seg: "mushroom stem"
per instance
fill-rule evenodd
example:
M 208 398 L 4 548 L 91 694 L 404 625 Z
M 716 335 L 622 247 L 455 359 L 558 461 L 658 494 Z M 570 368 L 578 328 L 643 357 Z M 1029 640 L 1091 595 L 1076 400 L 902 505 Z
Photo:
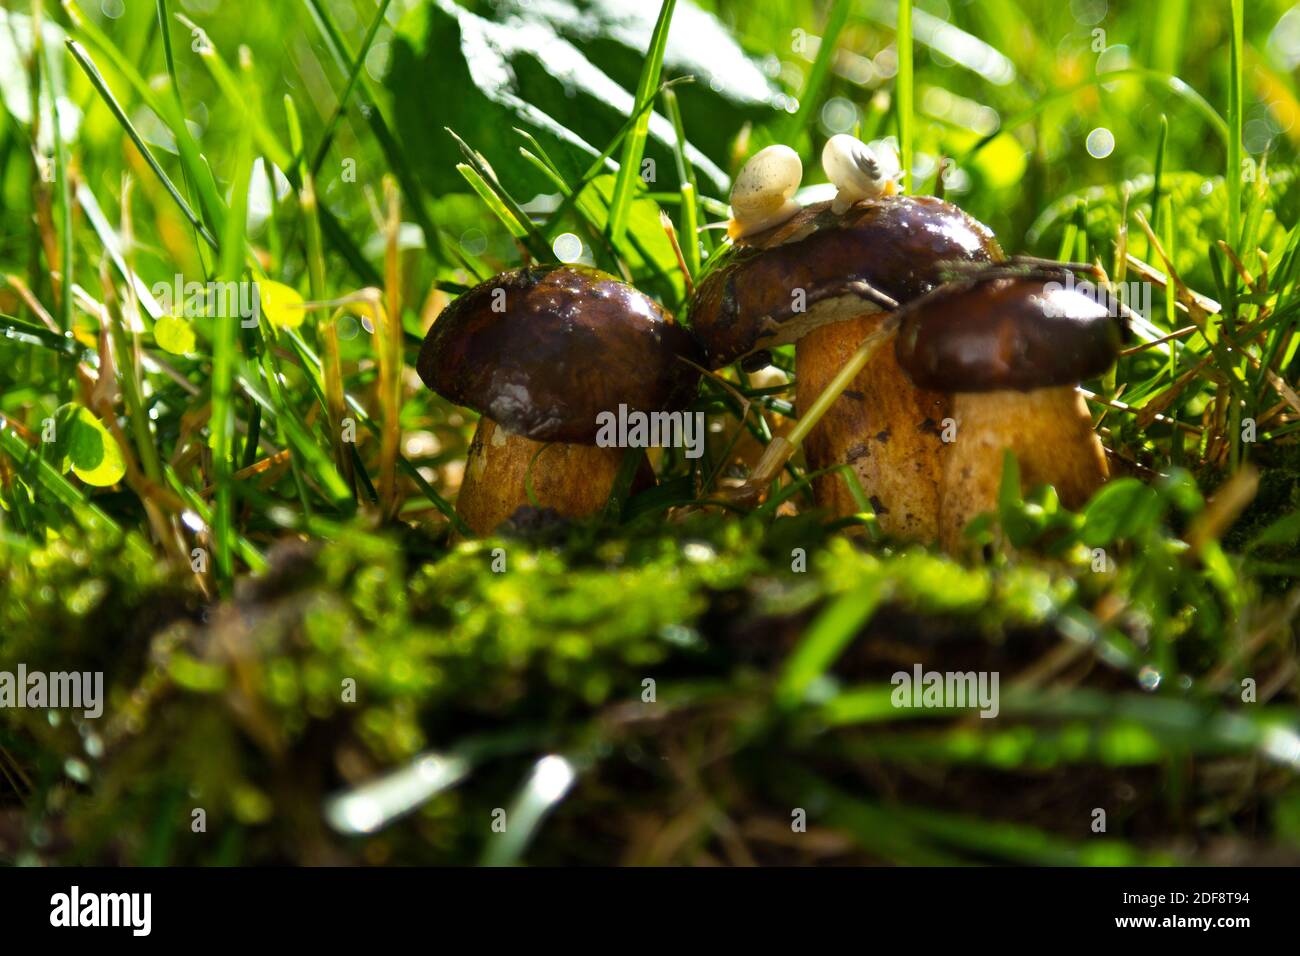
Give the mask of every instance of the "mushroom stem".
M 767 485 L 777 477 L 804 440 L 858 374 L 894 335 L 898 327 L 897 315 L 890 313 L 879 320 L 872 330 L 862 338 L 856 349 L 842 365 L 809 407 L 805 409 L 800 401 L 800 418 L 787 437 L 774 437 L 744 484 L 727 496 L 732 500 L 747 503 L 757 500 L 766 489 Z
M 1022 491 L 1043 484 L 1053 485 L 1064 506 L 1074 509 L 1083 505 L 1108 477 L 1107 461 L 1082 394 L 1073 385 L 1028 391 L 1005 390 L 956 394 L 952 398 L 952 415 L 956 422 L 956 440 L 943 451 L 940 496 L 940 540 L 947 551 L 959 551 L 965 526 L 979 513 L 996 510 L 1005 449 L 1015 453 L 1020 471 Z
M 626 450 L 569 443 L 541 443 L 513 434 L 485 415 L 479 421 L 469 451 L 456 509 L 476 535 L 490 534 L 521 506 L 531 504 L 527 485 L 531 486 L 538 505 L 568 517 L 584 517 L 598 512 L 607 501 Z
M 810 472 L 845 464 L 852 468 L 875 511 L 881 528 L 888 534 L 911 540 L 931 541 L 938 535 L 941 423 L 948 411 L 945 395 L 916 388 L 899 365 L 893 348 L 881 348 L 871 357 L 806 436 L 805 452 Z M 848 320 L 821 326 L 806 334 L 796 345 L 797 407 L 808 410 L 866 338 L 881 327 L 888 313 L 875 311 Z M 813 480 L 815 502 L 840 517 L 860 511 L 842 471 L 836 470 Z

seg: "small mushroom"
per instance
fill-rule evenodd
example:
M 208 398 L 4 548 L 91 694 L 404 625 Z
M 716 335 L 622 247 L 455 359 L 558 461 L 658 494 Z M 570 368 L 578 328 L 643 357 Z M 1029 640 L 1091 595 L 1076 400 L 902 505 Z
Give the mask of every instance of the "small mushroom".
M 743 239 L 716 259 L 699 283 L 689 308 L 690 321 L 714 368 L 760 356 L 771 348 L 796 341 L 797 406 L 805 414 L 859 345 L 882 324 L 887 311 L 940 285 L 950 263 L 984 263 L 1002 256 L 990 231 L 955 207 L 932 197 L 882 196 L 857 202 L 839 215 L 825 202 L 808 206 L 777 227 Z M 804 444 L 809 469 L 819 470 L 843 463 L 852 467 L 887 533 L 929 541 L 938 533 L 939 423 L 947 413 L 943 395 L 915 388 L 898 367 L 892 348 L 880 349 L 812 429 Z M 841 474 L 832 472 L 813 481 L 817 503 L 840 516 L 860 510 Z
M 797 153 L 790 147 L 778 144 L 764 148 L 750 158 L 734 182 L 730 196 L 732 217 L 728 225 L 728 234 L 734 239 L 745 237 L 774 227 L 788 220 L 800 210 L 800 204 L 792 199 L 802 180 L 802 163 Z
M 958 551 L 967 522 L 979 514 L 996 508 L 1005 449 L 1017 455 L 1023 488 L 1052 484 L 1066 507 L 1079 508 L 1108 477 L 1107 461 L 1078 383 L 1105 371 L 1115 362 L 1121 344 L 1121 308 L 1101 293 L 1089 294 L 1075 287 L 1063 270 L 1016 275 L 993 269 L 937 289 L 902 310 L 895 350 L 899 364 L 919 388 L 951 393 L 956 438 L 943 451 L 939 537 L 946 550 Z
M 626 450 L 596 445 L 601 412 L 617 412 L 619 405 L 644 413 L 681 410 L 694 398 L 699 373 L 680 358 L 702 360 L 692 336 L 650 298 L 605 272 L 577 265 L 530 267 L 500 274 L 461 295 L 439 315 L 423 342 L 416 367 L 424 384 L 447 399 L 481 413 L 468 457 L 456 508 L 476 535 L 489 533 L 529 500 L 530 486 L 540 506 L 572 518 L 597 512 L 607 500 Z M 643 480 L 651 475 L 643 459 Z

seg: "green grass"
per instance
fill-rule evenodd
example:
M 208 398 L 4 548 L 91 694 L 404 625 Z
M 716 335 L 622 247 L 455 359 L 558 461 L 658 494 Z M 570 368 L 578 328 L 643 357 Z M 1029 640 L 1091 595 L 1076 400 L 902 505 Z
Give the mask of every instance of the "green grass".
M 0 15 L 0 44 L 17 43 L 20 71 L 0 74 L 0 668 L 104 669 L 111 699 L 96 724 L 6 708 L 0 715 L 0 861 L 30 863 L 1018 863 L 1083 865 L 1298 859 L 1300 832 L 1296 623 L 1300 569 L 1300 193 L 1297 184 L 1300 103 L 1278 2 L 1111 4 L 1095 24 L 1085 3 L 858 1 L 705 2 L 718 19 L 684 31 L 688 0 L 645 12 L 639 46 L 595 13 L 579 28 L 535 10 L 530 33 L 494 7 L 375 2 L 223 5 L 212 15 L 167 1 L 129 5 L 116 20 L 72 1 L 40 5 L 47 25 L 34 58 L 29 3 Z M 717 426 L 700 461 L 665 452 L 655 488 L 633 495 L 631 458 L 606 509 L 589 521 L 476 541 L 453 510 L 474 417 L 419 387 L 413 361 L 428 323 L 461 291 L 521 262 L 553 261 L 558 236 L 577 235 L 586 261 L 625 277 L 681 316 L 690 284 L 717 260 L 730 176 L 762 145 L 789 142 L 816 188 L 822 143 L 856 126 L 868 138 L 895 136 L 911 193 L 934 188 L 941 157 L 953 161 L 945 196 L 993 228 L 1007 252 L 1099 263 L 1114 281 L 1148 281 L 1152 308 L 1111 375 L 1084 385 L 1118 474 L 1084 509 L 1067 512 L 1050 489 L 1007 493 L 971 530 L 984 554 L 963 562 L 882 539 L 859 486 L 860 515 L 834 523 L 812 509 L 811 476 L 795 456 L 769 500 L 751 509 L 720 500 L 778 435 L 799 442 L 789 348 L 762 381 L 729 369 L 704 382 L 696 404 Z M 183 318 L 193 346 L 173 353 L 152 288 L 182 280 L 285 284 L 307 301 L 298 325 L 263 311 L 256 328 L 210 313 Z M 996 670 L 1004 681 L 1000 717 L 893 707 L 891 675 L 920 661 L 929 669 Z M 1089 155 L 1088 133 L 1105 128 L 1115 151 Z M 208 810 L 207 840 L 189 832 L 192 805 Z M 505 841 L 489 829 L 496 807 L 516 821 Z M 807 810 L 810 840 L 790 832 L 791 808 Z M 1089 830 L 1097 806 L 1110 814 L 1105 835 Z M 569 57 L 534 55 L 540 36 Z M 672 221 L 685 270 L 659 216 Z M 96 479 L 116 454 L 122 475 Z

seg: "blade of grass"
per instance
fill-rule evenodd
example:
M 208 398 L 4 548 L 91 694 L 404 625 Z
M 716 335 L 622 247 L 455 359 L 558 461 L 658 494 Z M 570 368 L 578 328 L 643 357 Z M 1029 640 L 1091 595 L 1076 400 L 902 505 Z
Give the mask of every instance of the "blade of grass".
M 1167 114 L 1161 113 L 1160 133 L 1158 137 L 1156 150 L 1151 198 L 1151 221 L 1152 231 L 1159 236 L 1160 214 L 1163 185 L 1163 175 L 1166 162 L 1166 157 L 1169 127 Z M 1149 262 L 1153 259 L 1153 251 L 1149 239 L 1147 243 L 1146 258 Z
M 163 47 L 165 62 L 177 109 L 181 116 L 186 116 L 186 111 L 176 71 L 171 36 L 170 21 L 167 8 L 167 0 L 157 0 L 158 25 Z M 207 275 L 211 274 L 211 266 L 208 259 L 208 251 L 199 240 L 198 230 L 193 230 L 197 254 Z M 194 200 L 193 186 L 187 166 L 183 163 L 181 169 L 187 197 L 192 204 Z
M 384 193 L 387 207 L 384 303 L 376 301 L 372 310 L 376 323 L 375 343 L 379 358 L 379 394 L 383 417 L 380 455 L 379 496 L 385 518 L 393 518 L 401 505 L 397 498 L 396 463 L 400 440 L 401 376 L 403 361 L 403 336 L 401 324 L 401 263 L 398 244 L 400 224 L 400 197 L 395 180 L 387 175 L 384 180 Z
M 458 170 L 497 218 L 505 225 L 508 231 L 527 248 L 531 255 L 541 262 L 552 262 L 557 261 L 552 249 L 528 216 L 504 188 L 483 156 L 473 149 L 453 130 L 446 128 L 448 132 L 456 142 L 468 163 L 457 164 Z
M 213 481 L 215 485 L 215 517 L 213 531 L 216 579 L 220 593 L 228 597 L 233 588 L 232 540 L 234 536 L 234 497 L 231 485 L 234 468 L 233 454 L 235 359 L 239 330 L 239 320 L 233 309 L 224 309 L 226 313 L 212 316 L 212 375 L 209 447 L 212 453 Z M 231 204 L 226 220 L 227 227 L 223 239 L 219 273 L 225 282 L 239 283 L 244 277 L 243 251 L 249 187 L 253 157 L 251 124 L 243 124 L 235 147 L 235 167 L 231 182 Z
M 898 71 L 895 81 L 895 108 L 898 121 L 900 158 L 903 174 L 902 191 L 909 194 L 912 190 L 913 133 L 914 123 L 914 88 L 912 22 L 912 0 L 899 0 L 896 41 L 898 61 Z
M 345 404 L 341 360 L 335 323 L 331 317 L 317 326 L 322 349 L 321 373 L 323 380 L 323 396 L 330 442 L 337 468 L 345 478 L 350 490 L 354 488 L 352 460 L 342 441 L 342 424 Z M 324 301 L 328 296 L 323 245 L 319 220 L 314 177 L 310 170 L 302 170 L 299 201 L 305 225 L 306 254 L 310 295 L 313 301 Z M 284 100 L 293 149 L 300 153 L 302 146 L 301 128 L 294 100 L 287 93 Z
M 678 229 L 685 244 L 683 249 L 689 274 L 692 279 L 699 273 L 701 263 L 699 222 L 697 196 L 698 186 L 693 169 L 685 148 L 686 138 L 680 108 L 675 91 L 667 87 L 661 93 L 665 109 L 673 125 L 675 136 L 674 156 L 679 180 L 680 200 Z
M 812 117 L 819 104 L 821 93 L 833 64 L 839 37 L 853 7 L 851 0 L 835 0 L 823 29 L 820 44 L 807 78 L 799 95 L 797 109 L 784 120 L 777 140 L 781 142 L 796 142 L 812 124 Z
M 1238 249 L 1241 236 L 1241 190 L 1243 171 L 1242 163 L 1243 103 L 1243 34 L 1244 0 L 1231 0 L 1231 39 L 1229 55 L 1229 86 L 1227 164 L 1225 180 L 1228 199 L 1228 220 L 1227 224 L 1229 244 Z
M 256 93 L 256 86 L 244 83 L 223 59 L 217 47 L 200 27 L 186 16 L 178 13 L 175 18 L 194 33 L 203 35 L 204 42 L 196 44 L 196 54 L 208 69 L 222 95 L 232 109 L 237 110 L 241 120 L 240 128 L 248 127 L 259 151 L 266 155 L 276 166 L 283 170 L 291 165 L 292 157 L 267 124 Z
M 198 192 L 201 210 L 206 216 L 206 224 L 210 234 L 203 237 L 212 246 L 214 237 L 224 232 L 224 205 L 212 175 L 184 118 L 170 100 L 158 97 L 150 85 L 135 67 L 134 63 L 115 46 L 110 39 L 82 14 L 73 0 L 63 0 L 64 8 L 73 24 L 75 32 L 94 47 L 96 51 L 107 58 L 144 104 L 156 114 L 173 134 L 181 163 Z
M 128 117 L 84 47 L 76 41 L 69 39 L 67 43 L 68 49 L 147 163 L 174 201 L 202 238 L 214 249 L 218 249 L 218 242 L 191 207 L 165 172 Z
M 404 456 L 399 455 L 397 465 L 409 477 L 429 500 L 448 520 L 459 533 L 466 537 L 474 537 L 473 533 L 448 501 L 437 493 L 414 465 Z M 320 374 L 321 360 L 300 335 L 292 331 L 287 337 L 291 345 L 304 367 L 316 375 Z M 371 418 L 366 410 L 354 396 L 345 394 L 344 398 L 349 412 L 356 420 L 378 437 L 382 434 L 381 429 Z
M 318 175 L 333 141 L 335 131 L 346 109 L 378 31 L 385 19 L 391 0 L 380 0 L 366 33 L 356 54 L 344 88 L 326 124 L 310 165 L 310 170 L 313 175 Z M 295 165 L 302 159 L 301 149 L 295 151 Z
M 651 113 L 647 106 L 652 105 L 658 89 L 669 29 L 677 0 L 664 0 L 652 36 L 636 92 L 632 114 L 637 118 L 623 145 L 623 150 L 611 200 L 607 231 L 610 241 L 617 246 L 621 241 L 626 228 L 634 190 L 634 177 L 638 177 L 648 134 Z
M 883 584 L 871 587 L 863 587 L 834 599 L 815 619 L 798 646 L 784 665 L 774 693 L 774 703 L 780 708 L 789 710 L 803 703 L 809 689 L 826 671 L 872 616 L 888 594 Z
M 450 243 L 434 222 L 425 204 L 425 196 L 378 105 L 380 98 L 376 95 L 368 76 L 363 71 L 357 74 L 364 95 L 361 100 L 362 112 L 376 138 L 392 172 L 399 182 L 406 204 L 423 232 L 428 251 L 444 266 L 463 266 L 472 272 L 477 271 L 471 261 L 460 250 L 458 244 Z M 337 66 L 345 76 L 350 74 L 352 65 L 356 60 L 322 0 L 303 0 Z M 380 284 L 380 277 L 376 276 L 368 284 Z
M 484 866 L 510 866 L 518 862 L 544 819 L 565 797 L 574 783 L 577 772 L 573 762 L 559 755 L 550 755 L 537 760 L 528 779 L 521 788 L 506 815 L 504 831 L 490 834 L 482 860 Z

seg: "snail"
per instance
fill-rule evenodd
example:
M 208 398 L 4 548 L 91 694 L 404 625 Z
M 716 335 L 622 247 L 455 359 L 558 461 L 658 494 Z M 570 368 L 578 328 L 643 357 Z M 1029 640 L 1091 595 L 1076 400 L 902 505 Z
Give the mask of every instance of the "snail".
M 828 140 L 822 152 L 823 171 L 838 191 L 831 208 L 836 214 L 842 214 L 853 204 L 862 200 L 894 195 L 897 191 L 897 180 L 901 173 L 897 156 L 891 148 L 883 144 L 875 149 L 848 134 L 837 134 Z
M 880 162 L 881 195 L 856 202 L 837 213 L 829 202 L 812 203 L 758 234 L 743 236 L 713 261 L 697 285 L 688 309 L 691 325 L 713 370 L 738 361 L 748 372 L 770 361 L 774 347 L 795 343 L 798 411 L 805 414 L 867 336 L 881 329 L 890 311 L 942 284 L 954 262 L 979 265 L 1003 258 L 990 230 L 955 207 L 934 198 L 892 195 L 888 165 Z M 900 369 L 892 348 L 880 350 L 815 424 L 804 443 L 817 503 L 838 517 L 856 514 L 860 509 L 841 467 L 852 469 L 887 533 L 903 539 L 928 541 L 938 537 L 938 486 L 942 443 L 937 424 L 947 415 L 944 395 L 914 386 Z M 845 177 L 843 165 L 831 165 L 848 197 L 867 182 L 869 168 Z
M 778 144 L 767 147 L 756 154 L 745 164 L 733 185 L 730 197 L 732 217 L 728 225 L 728 235 L 735 239 L 750 236 L 786 222 L 800 210 L 800 204 L 792 199 L 802 180 L 802 163 L 797 153 L 790 147 Z

